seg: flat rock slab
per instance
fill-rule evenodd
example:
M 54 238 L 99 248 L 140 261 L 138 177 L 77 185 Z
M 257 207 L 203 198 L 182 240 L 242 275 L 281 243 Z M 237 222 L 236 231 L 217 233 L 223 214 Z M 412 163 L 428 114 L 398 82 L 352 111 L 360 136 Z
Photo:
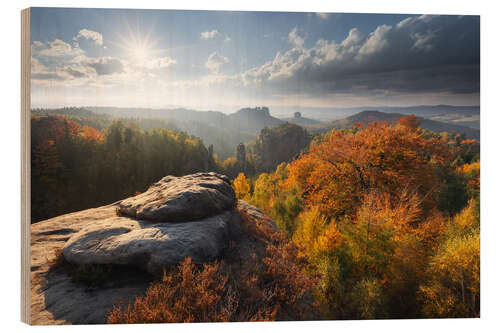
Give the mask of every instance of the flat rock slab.
M 199 173 L 181 177 L 167 176 L 150 186 L 146 192 L 130 198 L 123 200 L 118 204 L 119 210 L 122 214 L 141 220 L 160 222 L 180 222 L 191 221 L 219 214 L 224 211 L 230 210 L 234 207 L 236 199 L 229 180 L 226 176 L 211 172 L 209 173 Z
M 145 270 L 154 275 L 161 275 L 164 268 L 178 263 L 190 256 L 194 262 L 204 262 L 217 258 L 225 247 L 233 214 L 229 211 L 221 214 L 200 220 L 180 223 L 155 223 L 117 216 L 94 222 L 71 236 L 62 249 L 63 256 L 69 262 L 80 265 L 85 264 L 110 264 L 134 266 Z
M 149 278 L 131 283 L 124 283 L 117 281 L 110 287 L 106 287 L 93 290 L 81 284 L 72 281 L 70 276 L 62 269 L 54 270 L 50 268 L 50 263 L 55 257 L 55 250 L 61 249 L 65 245 L 66 241 L 94 225 L 103 225 L 108 227 L 116 227 L 115 223 L 118 222 L 118 227 L 136 230 L 157 224 L 152 222 L 136 221 L 130 217 L 116 217 L 116 209 L 118 202 L 110 205 L 64 215 L 36 223 L 31 225 L 31 324 L 38 325 L 71 324 L 102 324 L 106 322 L 106 314 L 113 305 L 118 305 L 121 299 L 126 304 L 138 296 L 143 296 L 150 282 Z M 243 266 L 252 253 L 264 253 L 266 244 L 257 242 L 253 237 L 243 232 L 235 240 L 238 253 L 240 253 Z M 254 219 L 263 219 L 276 228 L 273 222 L 267 218 L 261 211 L 239 199 L 238 210 L 246 209 L 248 214 Z M 230 229 L 238 229 L 238 215 L 232 211 Z M 162 228 L 168 224 L 159 224 Z M 201 252 L 201 256 L 207 255 Z

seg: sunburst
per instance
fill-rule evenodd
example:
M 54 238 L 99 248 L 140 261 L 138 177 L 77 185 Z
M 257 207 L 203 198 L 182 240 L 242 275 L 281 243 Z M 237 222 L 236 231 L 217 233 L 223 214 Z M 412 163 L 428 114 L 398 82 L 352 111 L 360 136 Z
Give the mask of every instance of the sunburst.
M 132 63 L 137 65 L 145 64 L 153 58 L 157 52 L 155 48 L 157 42 L 151 38 L 152 32 L 144 33 L 138 28 L 132 29 L 129 25 L 127 36 L 119 35 L 119 41 L 120 42 L 116 43 L 119 48 L 123 50 L 123 57 L 127 59 Z

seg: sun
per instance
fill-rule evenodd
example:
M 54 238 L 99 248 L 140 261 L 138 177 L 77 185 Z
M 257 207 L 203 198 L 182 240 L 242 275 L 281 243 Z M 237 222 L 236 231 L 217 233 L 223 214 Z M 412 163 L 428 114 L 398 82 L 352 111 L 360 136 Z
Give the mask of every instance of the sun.
M 140 29 L 131 29 L 129 28 L 128 35 L 124 36 L 120 36 L 120 47 L 124 52 L 123 56 L 133 63 L 140 65 L 146 63 L 154 57 L 155 49 L 155 41 L 151 37 L 151 33 L 147 33 L 145 34 L 140 31 Z
M 147 44 L 141 43 L 131 43 L 131 45 L 128 45 L 127 49 L 128 49 L 129 56 L 133 61 L 140 62 L 144 62 L 148 60 L 151 56 L 151 49 Z
M 127 57 L 134 62 L 142 63 L 147 61 L 151 58 L 153 51 L 153 46 L 149 38 L 140 36 L 132 36 L 125 44 L 125 49 Z
M 149 48 L 144 46 L 145 45 L 133 45 L 130 49 L 130 54 L 133 60 L 140 61 L 144 61 L 148 60 L 150 56 L 150 52 Z

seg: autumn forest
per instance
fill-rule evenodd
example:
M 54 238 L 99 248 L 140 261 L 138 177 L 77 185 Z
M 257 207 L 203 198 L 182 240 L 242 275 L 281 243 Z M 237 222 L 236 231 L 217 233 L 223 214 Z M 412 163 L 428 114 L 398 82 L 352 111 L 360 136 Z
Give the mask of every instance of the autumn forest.
M 260 209 L 276 223 L 280 234 L 272 236 L 274 246 L 268 248 L 268 260 L 254 266 L 244 277 L 232 278 L 229 260 L 197 266 L 188 261 L 181 263 L 167 279 L 152 284 L 146 295 L 126 310 L 115 308 L 108 318 L 109 322 L 202 321 L 305 319 L 361 319 L 478 317 L 480 313 L 480 232 L 480 176 L 479 143 L 457 134 L 420 129 L 420 120 L 413 115 L 402 117 L 397 123 L 379 122 L 360 123 L 348 129 L 333 129 L 323 133 L 311 134 L 300 126 L 290 123 L 267 127 L 252 141 L 235 146 L 232 157 L 220 160 L 212 145 L 206 146 L 203 140 L 178 129 L 171 122 L 142 119 L 101 117 L 82 109 L 61 109 L 57 111 L 32 111 L 32 223 L 67 213 L 112 203 L 144 191 L 154 182 L 167 175 L 181 176 L 201 171 L 213 171 L 230 176 L 236 196 Z M 237 315 L 228 315 L 227 302 L 235 297 L 243 308 Z M 306 309 L 297 307 L 296 301 L 306 294 L 311 300 Z M 271 291 L 284 293 L 282 297 L 266 298 Z M 197 303 L 197 299 L 205 300 L 212 313 Z M 166 289 L 183 291 L 164 295 Z M 158 310 L 159 294 L 162 304 L 170 304 Z M 188 287 L 202 283 L 204 289 Z M 287 308 L 287 317 L 278 315 Z M 228 295 L 227 289 L 240 292 Z
M 353 320 L 455 318 L 488 318 L 484 302 L 492 297 L 481 297 L 481 198 L 481 174 L 482 114 L 481 78 L 481 15 L 402 13 L 342 13 L 232 10 L 199 10 L 33 7 L 23 11 L 23 32 L 22 195 L 22 320 L 34 325 Z M 483 153 L 483 176 L 487 169 Z

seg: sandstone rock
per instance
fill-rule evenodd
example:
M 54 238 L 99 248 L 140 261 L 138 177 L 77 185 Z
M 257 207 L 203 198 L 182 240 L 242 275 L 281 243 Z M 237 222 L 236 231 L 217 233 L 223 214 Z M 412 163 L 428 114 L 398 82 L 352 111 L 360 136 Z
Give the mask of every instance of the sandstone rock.
M 36 223 L 31 225 L 31 246 L 30 250 L 31 268 L 30 282 L 31 286 L 31 325 L 77 324 L 102 324 L 106 322 L 106 312 L 121 301 L 128 302 L 132 300 L 137 296 L 143 294 L 149 285 L 148 276 L 130 283 L 128 276 L 125 283 L 117 282 L 113 288 L 104 288 L 92 291 L 85 286 L 73 282 L 68 274 L 62 269 L 57 270 L 51 269 L 51 262 L 54 258 L 56 250 L 61 249 L 70 237 L 84 228 L 93 223 L 116 216 L 115 205 L 100 207 L 63 215 Z
M 195 221 L 179 223 L 154 223 L 137 220 L 127 217 L 113 217 L 93 223 L 72 236 L 63 247 L 63 254 L 66 260 L 75 264 L 111 264 L 135 266 L 145 270 L 154 275 L 161 275 L 164 268 L 177 264 L 189 256 L 195 262 L 204 262 L 218 258 L 225 246 L 228 235 L 228 229 L 233 215 L 230 211 L 218 215 Z
M 263 220 L 269 224 L 275 231 L 279 231 L 274 221 L 268 217 L 260 210 L 254 206 L 242 200 L 239 200 L 237 205 L 237 209 L 240 210 L 246 210 L 247 214 L 254 220 Z
M 244 265 L 248 258 L 255 252 L 259 258 L 265 251 L 267 243 L 248 234 L 241 228 L 238 211 L 245 210 L 252 220 L 263 220 L 276 229 L 274 222 L 268 218 L 258 209 L 241 200 L 235 205 L 234 193 L 223 184 L 230 186 L 226 177 L 212 173 L 173 178 L 164 184 L 179 181 L 193 185 L 187 188 L 180 187 L 176 189 L 180 196 L 186 191 L 193 191 L 198 194 L 215 188 L 215 197 L 218 204 L 217 213 L 198 219 L 183 219 L 177 223 L 165 223 L 116 215 L 116 208 L 122 206 L 124 202 L 131 201 L 131 198 L 105 206 L 64 215 L 31 225 L 31 314 L 32 324 L 101 324 L 106 322 L 106 312 L 123 300 L 126 304 L 137 296 L 143 295 L 151 280 L 151 276 L 146 273 L 132 277 L 130 272 L 122 277 L 96 289 L 90 289 L 84 285 L 72 281 L 71 276 L 63 269 L 52 269 L 50 264 L 56 249 L 63 249 L 63 255 L 67 261 L 77 264 L 113 264 L 134 267 L 147 271 L 155 275 L 161 274 L 163 268 L 177 263 L 189 256 L 196 262 L 205 262 L 219 257 L 230 242 L 239 255 L 241 264 Z M 187 215 L 192 210 L 196 210 L 199 203 L 195 201 L 185 202 L 173 196 L 162 204 L 166 206 L 172 204 L 182 206 Z M 208 191 L 207 195 L 200 195 L 202 201 L 208 204 L 217 203 L 203 201 L 214 193 Z M 228 208 L 222 204 L 227 199 Z M 176 192 L 169 188 L 168 193 Z M 148 204 L 144 198 L 144 207 Z
M 134 197 L 129 198 L 124 200 L 119 203 L 119 209 L 121 213 L 142 220 L 162 222 L 178 222 L 191 221 L 218 214 L 224 211 L 229 210 L 234 206 L 236 198 L 233 190 L 227 177 L 222 175 L 211 172 L 212 173 L 199 173 L 182 177 L 167 176 L 149 187 L 147 191 Z

